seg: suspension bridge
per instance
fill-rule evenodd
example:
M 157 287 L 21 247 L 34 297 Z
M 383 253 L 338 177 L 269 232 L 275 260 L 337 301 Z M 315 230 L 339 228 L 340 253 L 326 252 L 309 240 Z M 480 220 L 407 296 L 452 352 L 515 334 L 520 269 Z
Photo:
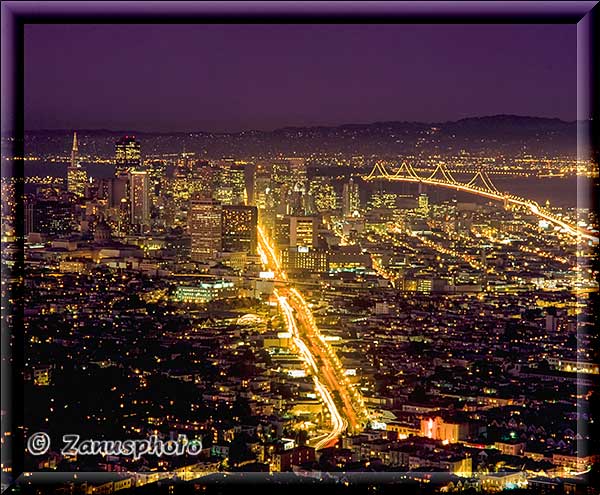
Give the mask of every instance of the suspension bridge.
M 493 183 L 485 171 L 478 170 L 468 182 L 459 182 L 443 164 L 439 163 L 431 174 L 426 177 L 419 175 L 410 164 L 403 162 L 395 172 L 391 173 L 382 162 L 377 162 L 369 174 L 362 178 L 367 181 L 382 180 L 409 182 L 442 187 L 465 192 L 503 202 L 505 208 L 510 205 L 524 208 L 536 216 L 559 227 L 580 240 L 590 241 L 594 244 L 598 243 L 598 236 L 594 233 L 583 227 L 566 222 L 562 218 L 542 207 L 535 201 L 499 191 Z

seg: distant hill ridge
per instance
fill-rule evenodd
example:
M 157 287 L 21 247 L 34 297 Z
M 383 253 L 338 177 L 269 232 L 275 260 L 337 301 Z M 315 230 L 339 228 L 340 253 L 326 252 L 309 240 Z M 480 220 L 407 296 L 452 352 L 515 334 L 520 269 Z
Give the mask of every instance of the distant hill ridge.
M 229 132 L 192 131 L 184 132 L 140 132 L 133 130 L 77 129 L 81 152 L 104 157 L 114 157 L 114 142 L 123 135 L 134 135 L 140 140 L 144 155 L 170 154 L 185 151 L 198 153 L 207 158 L 228 156 L 235 158 L 272 156 L 291 153 L 303 156 L 315 154 L 325 155 L 332 154 L 374 156 L 396 156 L 404 154 L 419 154 L 454 155 L 465 152 L 486 156 L 494 155 L 513 156 L 528 154 L 551 157 L 561 156 L 576 157 L 578 121 L 567 122 L 559 119 L 510 115 L 479 116 L 439 123 L 432 123 L 397 121 L 347 124 L 336 126 L 289 126 L 270 131 L 252 130 Z M 34 130 L 25 133 L 26 152 L 44 155 L 63 155 L 70 150 L 73 130 Z
M 324 126 L 286 126 L 270 130 L 261 130 L 253 129 L 231 132 L 199 130 L 166 132 L 162 131 L 115 130 L 102 128 L 98 129 L 88 129 L 80 128 L 75 130 L 82 133 L 114 134 L 121 135 L 131 134 L 136 135 L 181 135 L 186 134 L 221 135 L 241 135 L 251 133 L 259 133 L 264 134 L 294 131 L 314 131 L 318 130 L 329 131 L 340 129 L 360 129 L 371 128 L 375 129 L 386 128 L 419 128 L 428 129 L 432 127 L 444 128 L 449 127 L 462 127 L 474 125 L 488 125 L 495 126 L 504 125 L 525 127 L 538 126 L 562 127 L 575 125 L 577 121 L 565 121 L 558 118 L 553 118 L 504 114 L 486 116 L 471 117 L 441 122 L 399 121 L 379 121 L 368 123 L 352 123 Z M 35 133 L 56 133 L 73 132 L 73 129 L 35 129 L 33 130 L 25 130 L 26 134 Z

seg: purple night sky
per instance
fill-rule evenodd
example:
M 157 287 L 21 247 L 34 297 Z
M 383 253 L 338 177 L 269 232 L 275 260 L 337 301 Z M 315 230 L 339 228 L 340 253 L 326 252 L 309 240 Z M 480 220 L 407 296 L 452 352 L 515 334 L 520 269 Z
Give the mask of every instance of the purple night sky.
M 286 25 L 50 25 L 25 25 L 25 123 L 27 129 L 106 129 L 156 131 L 271 129 L 291 125 L 329 125 L 394 120 L 437 122 L 498 113 L 552 117 L 576 120 L 576 24 L 534 25 L 312 25 L 308 24 Z

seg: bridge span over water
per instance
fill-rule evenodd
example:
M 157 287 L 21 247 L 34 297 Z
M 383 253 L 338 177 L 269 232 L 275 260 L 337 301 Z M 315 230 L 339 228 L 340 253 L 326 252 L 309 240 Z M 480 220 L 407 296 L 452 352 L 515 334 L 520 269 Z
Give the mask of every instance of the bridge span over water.
M 493 183 L 486 172 L 480 170 L 467 182 L 458 181 L 443 164 L 439 164 L 429 176 L 425 177 L 418 175 L 410 164 L 402 163 L 396 172 L 390 173 L 383 164 L 378 162 L 374 166 L 370 173 L 362 178 L 367 181 L 382 180 L 410 182 L 442 187 L 465 192 L 503 202 L 505 207 L 511 205 L 521 207 L 526 209 L 536 216 L 558 226 L 581 241 L 590 241 L 595 244 L 599 242 L 597 234 L 581 226 L 571 224 L 541 206 L 536 201 L 499 191 Z

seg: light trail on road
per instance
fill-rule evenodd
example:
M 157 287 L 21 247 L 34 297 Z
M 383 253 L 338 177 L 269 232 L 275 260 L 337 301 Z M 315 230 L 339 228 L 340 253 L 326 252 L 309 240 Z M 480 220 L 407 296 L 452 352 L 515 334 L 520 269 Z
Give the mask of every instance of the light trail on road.
M 341 362 L 335 352 L 319 331 L 309 307 L 302 295 L 297 289 L 291 287 L 290 292 L 292 296 L 290 300 L 296 311 L 297 316 L 306 329 L 306 337 L 312 353 L 320 359 L 323 365 L 320 370 L 322 377 L 331 389 L 336 391 L 342 403 L 342 408 L 352 430 L 360 430 L 362 421 L 369 418 L 369 413 L 360 394 L 349 384 Z
M 329 344 L 318 330 L 309 307 L 302 295 L 296 288 L 289 288 L 289 297 L 281 295 L 279 290 L 275 289 L 274 294 L 285 319 L 286 325 L 299 354 L 312 373 L 316 390 L 329 412 L 331 423 L 331 431 L 318 437 L 319 441 L 315 445 L 316 449 L 323 448 L 335 440 L 350 426 L 353 432 L 362 429 L 362 421 L 370 416 L 363 400 L 355 389 L 351 387 L 343 373 L 343 368 L 337 356 Z M 276 282 L 288 281 L 287 275 L 282 268 L 276 255 L 263 229 L 258 227 L 258 250 L 264 265 L 274 271 Z M 342 414 L 332 395 L 334 389 L 340 398 Z M 358 408 L 359 414 L 354 410 Z
M 332 441 L 338 438 L 340 434 L 347 429 L 348 424 L 346 420 L 342 418 L 328 389 L 322 385 L 317 376 L 313 376 L 315 387 L 325 402 L 331 414 L 332 431 L 315 445 L 315 449 L 318 450 L 324 447 Z
M 318 377 L 319 369 L 312 354 L 304 342 L 300 338 L 292 307 L 290 306 L 286 297 L 280 296 L 276 290 L 275 293 L 280 307 L 285 317 L 287 326 L 289 331 L 293 336 L 293 340 L 297 347 L 300 355 L 312 370 L 315 389 L 321 397 L 330 414 L 332 428 L 330 432 L 319 437 L 320 439 L 315 445 L 316 450 L 322 448 L 337 438 L 345 431 L 348 425 L 347 421 L 341 416 L 329 390 L 321 383 Z

